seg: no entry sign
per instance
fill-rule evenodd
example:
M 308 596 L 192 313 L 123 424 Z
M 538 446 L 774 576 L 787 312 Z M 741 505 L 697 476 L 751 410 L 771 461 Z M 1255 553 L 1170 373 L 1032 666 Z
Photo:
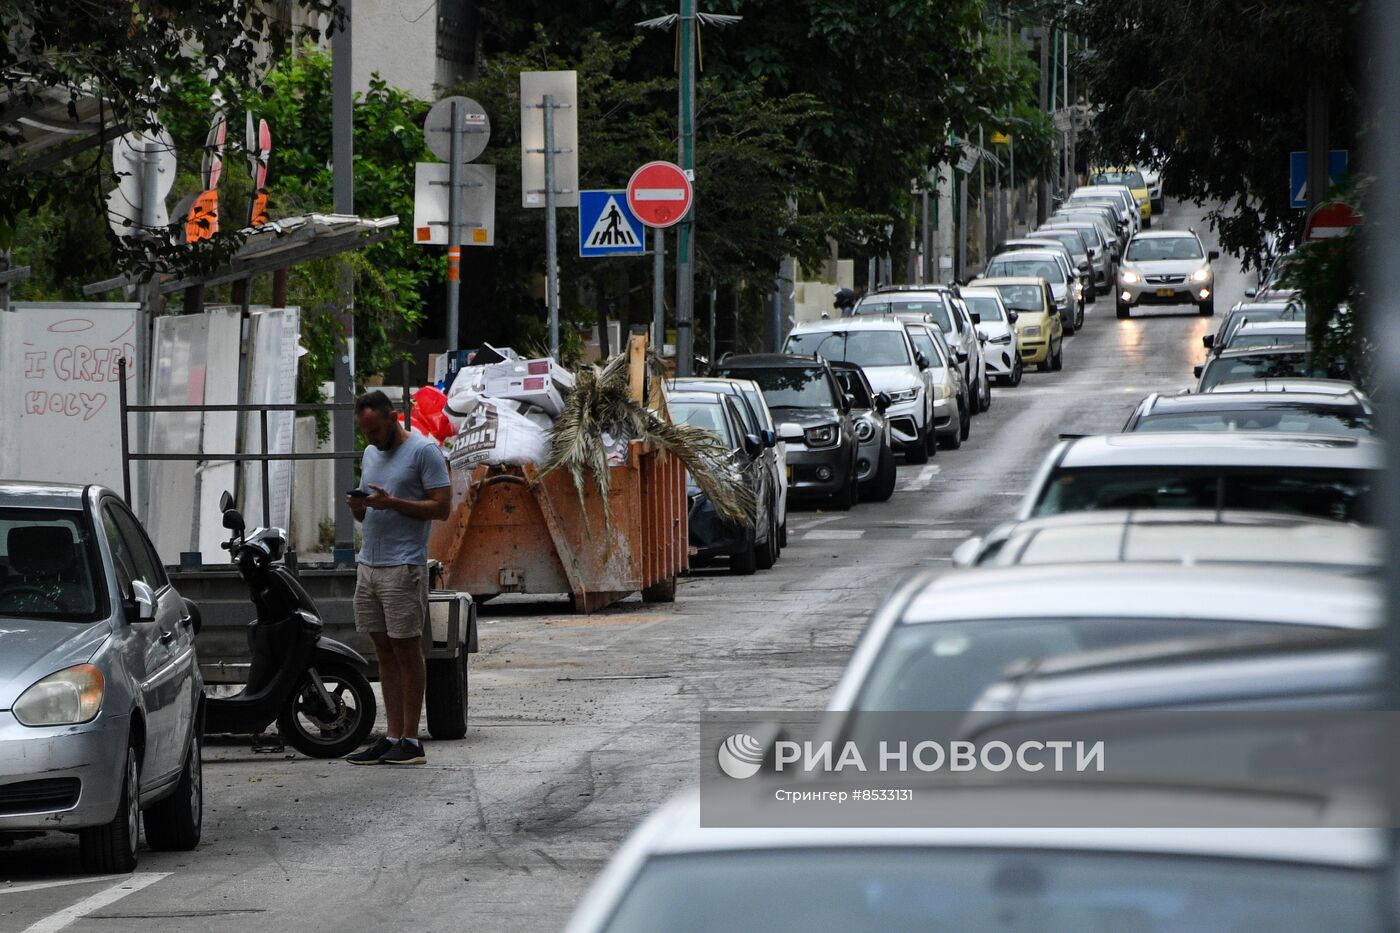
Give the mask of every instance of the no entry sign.
M 643 165 L 634 172 L 627 187 L 626 197 L 633 214 L 649 227 L 664 228 L 672 226 L 682 220 L 690 208 L 693 198 L 691 182 L 680 168 L 673 163 L 658 161 Z
M 1311 241 L 1321 240 L 1343 236 L 1349 229 L 1362 224 L 1362 218 L 1350 205 L 1338 202 L 1322 205 L 1314 212 L 1307 225 L 1305 239 Z

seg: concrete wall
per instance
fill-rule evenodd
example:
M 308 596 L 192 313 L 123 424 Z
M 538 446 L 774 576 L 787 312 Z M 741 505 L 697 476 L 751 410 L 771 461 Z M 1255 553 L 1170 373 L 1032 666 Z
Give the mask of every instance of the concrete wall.
M 430 100 L 435 98 L 434 85 L 437 80 L 437 3 L 432 0 L 355 0 L 353 10 L 352 42 L 354 91 L 363 94 L 368 88 L 371 76 L 377 72 L 392 86 L 408 91 L 421 98 Z

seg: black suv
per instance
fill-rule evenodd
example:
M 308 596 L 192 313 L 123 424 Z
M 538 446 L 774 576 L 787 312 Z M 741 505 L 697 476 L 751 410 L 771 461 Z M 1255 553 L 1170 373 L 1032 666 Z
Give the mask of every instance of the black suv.
M 849 509 L 859 498 L 858 443 L 851 414 L 852 402 L 826 361 L 818 357 L 788 354 L 757 354 L 726 357 L 717 365 L 715 375 L 752 380 L 760 386 L 778 429 L 779 436 L 786 443 L 789 497 L 796 499 L 823 502 L 839 510 Z

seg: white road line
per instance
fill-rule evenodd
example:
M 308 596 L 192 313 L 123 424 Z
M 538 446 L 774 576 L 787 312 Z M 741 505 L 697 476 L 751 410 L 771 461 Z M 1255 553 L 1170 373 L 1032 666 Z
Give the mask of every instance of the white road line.
M 172 874 L 167 872 L 135 873 L 122 882 L 107 888 L 64 909 L 41 919 L 25 929 L 22 933 L 57 933 L 87 915 L 157 882 Z
M 121 875 L 87 877 L 41 882 L 36 882 L 14 885 L 10 885 L 0 888 L 0 895 L 47 889 L 56 887 L 98 883 L 106 881 L 112 881 L 119 878 L 125 880 L 127 876 Z
M 927 540 L 936 539 L 960 539 L 970 536 L 971 532 L 964 529 L 932 529 L 918 531 L 912 536 L 916 539 L 923 539 Z
M 843 515 L 828 516 L 797 520 L 798 519 L 791 520 L 791 530 L 804 531 L 828 523 L 838 521 L 845 517 L 847 517 Z
M 803 536 L 803 540 L 858 540 L 865 534 L 865 529 L 819 529 L 806 532 Z
M 907 491 L 921 491 L 925 489 L 929 486 L 936 475 L 941 472 L 941 466 L 936 464 L 930 464 L 923 467 L 919 472 L 918 476 L 903 487 Z

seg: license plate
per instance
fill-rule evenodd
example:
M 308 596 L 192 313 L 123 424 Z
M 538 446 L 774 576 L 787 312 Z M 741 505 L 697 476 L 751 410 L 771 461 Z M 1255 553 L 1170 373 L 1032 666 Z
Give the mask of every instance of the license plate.
M 1157 297 L 1174 297 L 1176 293 L 1174 289 L 1168 288 L 1157 288 L 1156 293 Z

